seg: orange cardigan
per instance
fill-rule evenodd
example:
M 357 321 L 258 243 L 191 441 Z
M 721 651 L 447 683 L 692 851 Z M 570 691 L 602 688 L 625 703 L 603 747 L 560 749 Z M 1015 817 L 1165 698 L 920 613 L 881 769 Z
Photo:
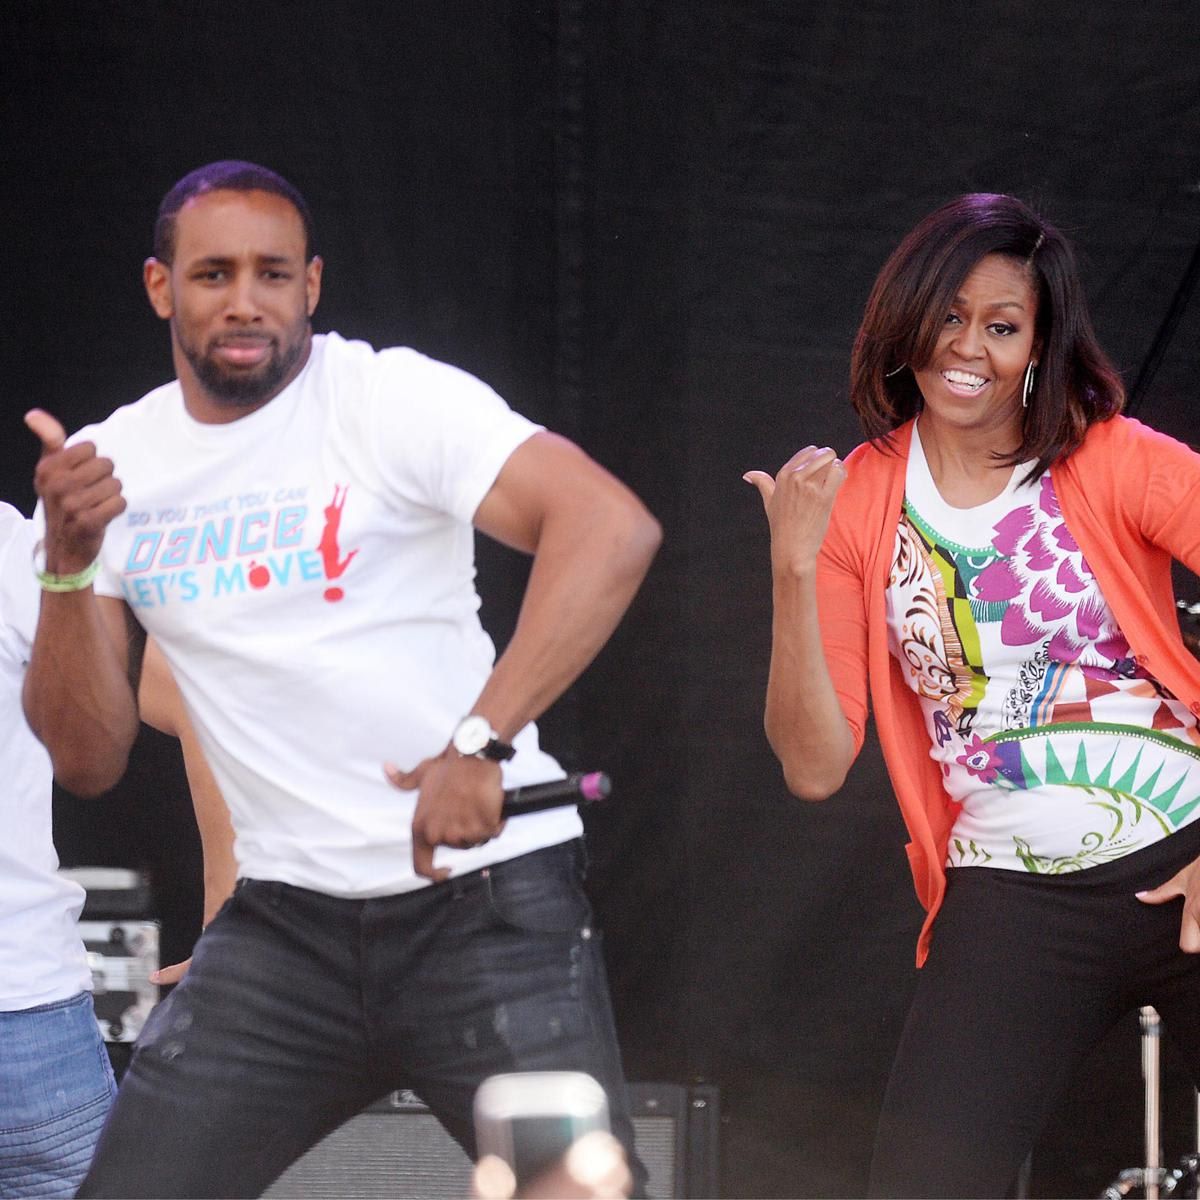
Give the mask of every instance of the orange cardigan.
M 819 619 L 828 666 L 858 753 L 863 741 L 869 698 L 889 775 L 911 840 L 906 848 L 917 894 L 927 914 L 917 945 L 917 966 L 927 958 L 933 924 L 944 894 L 947 842 L 959 807 L 946 794 L 939 769 L 929 755 L 929 738 L 919 703 L 888 650 L 885 591 L 904 494 L 906 465 L 913 429 L 912 420 L 894 432 L 891 449 L 876 443 L 861 444 L 846 459 L 847 477 L 838 494 L 818 564 Z M 1082 446 L 1050 469 L 1062 512 L 1137 660 L 1161 683 L 1200 716 L 1200 665 L 1184 646 L 1179 631 L 1171 578 L 1172 557 L 1200 574 L 1200 457 L 1186 446 L 1131 419 L 1118 417 L 1091 427 Z

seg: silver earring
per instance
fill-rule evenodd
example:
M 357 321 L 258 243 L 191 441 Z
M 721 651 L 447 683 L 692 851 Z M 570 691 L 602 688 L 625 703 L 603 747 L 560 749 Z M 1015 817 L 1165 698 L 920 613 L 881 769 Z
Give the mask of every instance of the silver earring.
M 907 367 L 907 363 L 903 363 L 890 371 L 885 373 L 885 378 L 890 378 L 898 374 Z
M 1030 398 L 1032 394 L 1034 384 L 1036 364 L 1033 360 L 1030 360 L 1025 371 L 1022 393 L 1022 404 L 1023 408 L 1028 408 Z

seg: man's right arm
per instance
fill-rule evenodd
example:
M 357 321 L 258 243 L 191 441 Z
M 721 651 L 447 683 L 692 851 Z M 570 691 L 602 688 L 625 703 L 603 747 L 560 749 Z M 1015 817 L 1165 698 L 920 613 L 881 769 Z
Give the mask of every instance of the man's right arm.
M 122 778 L 139 723 L 135 691 L 145 636 L 125 604 L 116 598 L 97 597 L 90 585 L 74 591 L 43 591 L 37 628 L 25 680 L 23 697 L 27 721 L 49 751 L 58 783 L 80 796 L 95 796 L 114 786 Z M 83 441 L 66 448 L 63 427 L 51 415 L 34 409 L 25 421 L 42 443 L 42 453 L 34 475 L 45 518 L 44 571 L 61 578 L 81 573 L 97 559 L 107 525 L 126 508 L 111 461 L 98 456 L 94 445 Z

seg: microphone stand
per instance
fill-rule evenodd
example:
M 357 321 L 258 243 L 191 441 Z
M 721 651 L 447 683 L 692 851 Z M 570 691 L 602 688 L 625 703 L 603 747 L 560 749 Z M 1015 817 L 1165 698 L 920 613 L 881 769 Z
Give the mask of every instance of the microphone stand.
M 1117 1177 L 1102 1194 L 1102 1200 L 1121 1200 L 1136 1189 L 1148 1200 L 1160 1200 L 1164 1197 L 1173 1196 L 1182 1181 L 1189 1178 L 1195 1180 L 1195 1162 L 1190 1169 L 1167 1169 L 1162 1166 L 1160 1107 L 1160 1071 L 1161 1021 L 1156 1010 L 1150 1006 L 1143 1006 L 1138 1014 L 1141 1031 L 1142 1070 L 1144 1089 L 1144 1166 L 1122 1170 Z M 1198 1138 L 1200 1138 L 1200 1109 L 1197 1110 Z M 1179 1190 L 1179 1196 L 1188 1194 L 1186 1190 Z M 1193 1159 L 1200 1161 L 1200 1155 L 1191 1155 Z

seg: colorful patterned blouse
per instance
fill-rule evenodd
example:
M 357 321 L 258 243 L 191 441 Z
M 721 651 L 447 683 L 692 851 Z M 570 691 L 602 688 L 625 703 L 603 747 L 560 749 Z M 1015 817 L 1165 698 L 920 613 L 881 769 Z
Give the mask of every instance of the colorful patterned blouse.
M 946 866 L 988 866 L 1047 873 L 1081 870 L 1148 845 L 1200 816 L 1200 736 L 1195 715 L 1137 664 L 1060 512 L 1049 472 L 1023 485 L 1030 464 L 1016 467 L 1001 495 L 972 509 L 955 509 L 942 500 L 929 471 L 917 429 L 913 436 L 906 477 L 906 494 L 887 591 L 888 645 L 921 703 L 934 759 L 941 767 L 947 792 L 961 806 L 949 843 Z

